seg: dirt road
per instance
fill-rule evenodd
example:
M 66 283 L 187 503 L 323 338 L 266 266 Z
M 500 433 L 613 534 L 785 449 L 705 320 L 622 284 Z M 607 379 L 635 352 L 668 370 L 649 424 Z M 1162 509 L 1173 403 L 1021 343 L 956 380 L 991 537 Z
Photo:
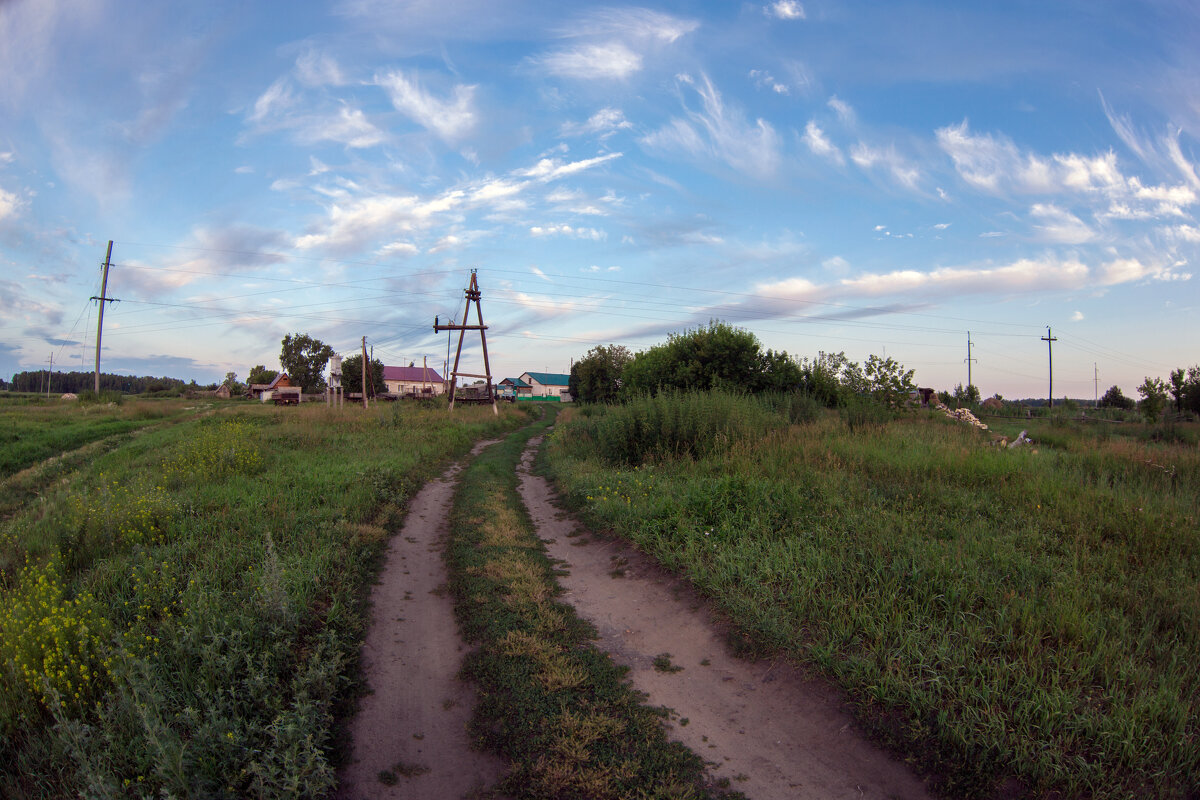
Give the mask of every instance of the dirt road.
M 495 785 L 505 768 L 500 758 L 470 748 L 465 728 L 476 702 L 472 688 L 456 678 L 466 649 L 459 636 L 451 598 L 442 590 L 447 577 L 442 555 L 448 530 L 448 517 L 460 466 L 455 465 L 420 490 L 412 501 L 402 530 L 391 538 L 383 571 L 372 595 L 372 618 L 362 653 L 364 674 L 371 694 L 363 697 L 351 727 L 352 755 L 340 778 L 339 800 L 373 800 L 391 798 L 410 800 L 457 800 L 478 789 Z M 472 454 L 493 443 L 479 443 Z
M 784 663 L 751 662 L 734 658 L 715 629 L 704 603 L 689 587 L 622 542 L 591 537 L 553 503 L 553 491 L 545 479 L 529 471 L 540 437 L 532 439 L 520 466 L 520 493 L 551 556 L 561 561 L 569 574 L 559 578 L 567 601 L 600 631 L 599 647 L 629 669 L 634 686 L 648 695 L 650 704 L 673 708 L 671 735 L 711 763 L 714 778 L 724 778 L 753 800 L 795 800 L 799 798 L 884 798 L 910 800 L 929 798 L 922 782 L 903 764 L 869 742 L 854 726 L 834 691 Z

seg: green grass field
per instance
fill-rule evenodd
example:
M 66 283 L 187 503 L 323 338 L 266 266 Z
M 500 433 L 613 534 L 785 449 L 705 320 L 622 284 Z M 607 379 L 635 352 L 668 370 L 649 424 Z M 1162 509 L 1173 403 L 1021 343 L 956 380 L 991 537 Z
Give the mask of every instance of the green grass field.
M 10 457 L 9 495 L 0 534 L 0 791 L 3 797 L 326 797 L 335 785 L 335 710 L 352 699 L 367 594 L 384 544 L 411 493 L 481 437 L 505 432 L 529 421 L 518 409 L 460 408 L 452 414 L 402 404 L 336 413 L 320 405 L 284 409 L 234 402 L 128 401 L 121 407 L 11 406 L 0 411 L 8 427 L 39 446 Z
M 1161 436 L 1144 426 L 1086 427 L 1062 421 L 1015 421 L 1001 426 L 1011 439 L 1025 425 L 1036 445 L 1009 450 L 987 445 L 994 436 L 922 411 L 863 420 L 830 412 L 806 424 L 763 423 L 760 401 L 711 396 L 638 401 L 625 408 L 571 410 L 551 439 L 546 460 L 560 487 L 593 524 L 625 536 L 713 596 L 741 630 L 740 644 L 753 652 L 781 652 L 816 666 L 845 690 L 872 731 L 923 764 L 945 793 L 955 797 L 1024 796 L 1189 798 L 1200 791 L 1200 480 L 1200 453 L 1189 434 Z M 693 454 L 676 454 L 671 445 L 681 419 L 710 445 Z M 641 441 L 641 457 L 630 457 L 630 444 Z

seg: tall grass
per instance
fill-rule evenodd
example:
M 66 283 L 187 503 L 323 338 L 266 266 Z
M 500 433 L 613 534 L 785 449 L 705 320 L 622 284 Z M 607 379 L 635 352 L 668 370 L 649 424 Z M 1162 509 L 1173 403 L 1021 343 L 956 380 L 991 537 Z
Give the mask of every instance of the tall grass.
M 383 547 L 411 492 L 475 439 L 521 425 L 526 415 L 510 409 L 496 420 L 490 409 L 410 410 L 397 417 L 389 410 L 331 412 L 322 406 L 295 409 L 244 406 L 234 409 L 195 409 L 60 474 L 0 526 L 0 795 L 6 797 L 324 797 L 335 782 L 333 725 L 339 704 L 351 697 L 368 591 Z
M 568 423 L 554 436 L 547 456 L 560 485 L 596 524 L 617 530 L 696 583 L 726 608 L 754 648 L 780 651 L 817 665 L 848 691 L 876 732 L 924 763 L 951 796 L 988 797 L 1008 777 L 1008 791 L 1027 796 L 1192 797 L 1200 785 L 1200 641 L 1200 451 L 1128 438 L 1090 439 L 1088 430 L 1047 427 L 1033 434 L 1038 445 L 1010 450 L 986 446 L 989 435 L 941 419 L 916 416 L 854 430 L 831 416 L 818 423 L 740 441 L 698 459 L 661 460 L 634 468 L 614 467 L 585 446 Z
M 700 457 L 723 450 L 731 443 L 758 438 L 787 423 L 765 404 L 731 393 L 714 391 L 710 392 L 671 393 L 640 397 L 598 415 L 584 414 L 570 429 L 569 435 L 575 438 L 580 447 L 592 450 L 609 464 L 630 466 L 649 461 L 681 457 Z

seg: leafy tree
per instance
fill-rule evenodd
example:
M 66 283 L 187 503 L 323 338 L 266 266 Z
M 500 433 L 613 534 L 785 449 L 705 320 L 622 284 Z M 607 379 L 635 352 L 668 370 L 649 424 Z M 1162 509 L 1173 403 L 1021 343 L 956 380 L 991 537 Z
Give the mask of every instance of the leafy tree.
M 343 390 L 348 393 L 362 393 L 362 354 L 355 354 L 344 359 L 342 365 L 343 374 L 342 379 Z M 368 359 L 368 383 L 371 395 L 376 396 L 387 393 L 387 388 L 383 376 L 384 364 L 378 359 Z
M 575 400 L 588 403 L 610 403 L 616 401 L 623 382 L 622 377 L 626 367 L 634 358 L 627 347 L 614 344 L 607 346 L 595 346 L 581 359 L 572 365 L 569 380 L 568 390 Z
M 323 374 L 326 364 L 335 351 L 330 346 L 305 334 L 297 333 L 285 335 L 282 341 L 280 361 L 282 368 L 288 375 L 293 384 L 300 386 L 304 392 L 318 392 L 326 386 Z
M 1168 392 L 1167 385 L 1159 378 L 1152 378 L 1147 376 L 1142 385 L 1137 388 L 1143 399 L 1140 404 L 1142 412 L 1150 422 L 1155 422 L 1167 403 Z
M 980 403 L 981 399 L 981 394 L 977 386 L 973 384 L 969 384 L 965 387 L 960 383 L 955 386 L 953 399 L 961 404 L 972 405 L 976 405 Z
M 915 388 L 912 378 L 914 370 L 904 370 L 903 366 L 890 357 L 885 359 L 872 354 L 868 358 L 863 371 L 870 393 L 878 400 L 889 406 L 897 406 L 904 401 Z
M 669 336 L 668 341 L 637 354 L 628 364 L 623 373 L 625 393 L 655 392 L 662 389 L 693 390 L 724 389 L 736 391 L 754 391 L 761 387 L 762 367 L 759 342 L 753 333 L 713 320 L 708 326 Z
M 1132 410 L 1135 406 L 1135 402 L 1131 399 L 1124 396 L 1119 387 L 1113 384 L 1100 399 L 1098 407 L 1119 408 L 1117 409 Z
M 270 384 L 280 373 L 276 370 L 267 369 L 264 365 L 255 365 L 250 371 L 247 380 L 247 384 Z
M 222 384 L 228 386 L 231 395 L 240 394 L 244 388 L 242 384 L 238 382 L 236 373 L 231 371 L 226 374 Z

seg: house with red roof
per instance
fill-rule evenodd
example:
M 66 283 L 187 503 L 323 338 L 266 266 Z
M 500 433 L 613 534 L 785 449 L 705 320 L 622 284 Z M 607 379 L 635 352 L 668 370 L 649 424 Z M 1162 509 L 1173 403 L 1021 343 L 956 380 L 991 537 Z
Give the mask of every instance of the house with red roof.
M 383 379 L 389 394 L 404 395 L 429 396 L 443 394 L 447 389 L 443 378 L 435 369 L 423 366 L 410 365 L 406 367 L 385 366 L 383 372 Z

